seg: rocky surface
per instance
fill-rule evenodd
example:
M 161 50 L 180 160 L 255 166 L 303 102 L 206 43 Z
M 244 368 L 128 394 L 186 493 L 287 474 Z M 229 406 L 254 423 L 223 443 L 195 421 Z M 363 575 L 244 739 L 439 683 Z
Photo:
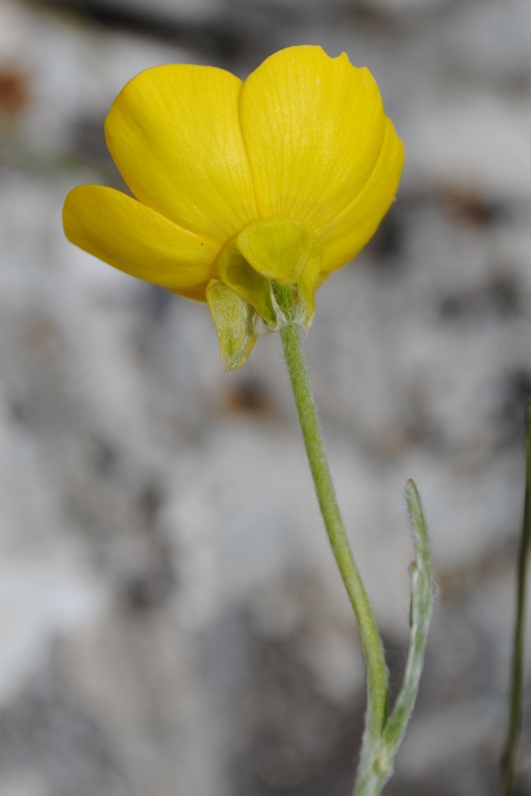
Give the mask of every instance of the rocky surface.
M 62 237 L 60 212 L 65 192 L 80 182 L 120 183 L 105 149 L 101 124 L 110 103 L 125 82 L 144 67 L 170 61 L 213 63 L 245 76 L 266 54 L 292 43 L 321 43 L 331 55 L 346 49 L 354 64 L 369 66 L 381 85 L 387 107 L 407 145 L 408 161 L 399 198 L 375 239 L 360 257 L 321 288 L 316 321 L 305 343 L 344 516 L 387 644 L 393 681 L 398 684 L 407 648 L 410 541 L 402 494 L 405 478 L 417 478 L 429 522 L 440 591 L 417 712 L 387 792 L 391 796 L 489 796 L 498 792 L 498 764 L 505 726 L 515 558 L 522 499 L 524 405 L 531 386 L 531 11 L 528 0 L 400 0 L 153 0 L 44 3 L 0 0 L 0 720 L 0 792 L 6 796 L 348 796 L 363 717 L 363 671 L 354 626 L 320 525 L 276 336 L 261 339 L 244 369 L 230 376 L 221 372 L 212 322 L 205 308 L 126 277 L 70 246 Z M 531 747 L 527 699 L 517 793 L 531 790 Z

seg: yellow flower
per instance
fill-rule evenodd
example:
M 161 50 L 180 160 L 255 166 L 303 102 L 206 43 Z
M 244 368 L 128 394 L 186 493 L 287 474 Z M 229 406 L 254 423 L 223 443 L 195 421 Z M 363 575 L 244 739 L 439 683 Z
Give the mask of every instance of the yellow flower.
M 296 303 L 296 321 L 308 328 L 314 315 L 314 292 L 329 274 L 349 262 L 371 238 L 395 195 L 404 159 L 403 146 L 384 110 L 380 92 L 369 70 L 352 67 L 346 54 L 331 59 L 319 46 L 296 46 L 275 53 L 257 68 L 244 83 L 230 73 L 214 67 L 174 64 L 147 69 L 129 82 L 114 101 L 104 125 L 109 151 L 135 198 L 105 186 L 86 185 L 73 189 L 66 198 L 63 216 L 65 233 L 69 241 L 123 271 L 192 299 L 208 301 L 218 333 L 223 364 L 229 370 L 240 366 L 247 358 L 258 332 L 279 329 L 288 322 L 276 301 L 276 283 L 289 286 Z

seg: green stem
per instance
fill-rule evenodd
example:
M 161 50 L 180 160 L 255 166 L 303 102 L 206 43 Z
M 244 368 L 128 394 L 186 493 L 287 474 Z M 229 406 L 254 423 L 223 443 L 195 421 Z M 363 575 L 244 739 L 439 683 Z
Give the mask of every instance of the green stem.
M 367 674 L 367 709 L 364 748 L 378 746 L 387 717 L 388 677 L 382 644 L 370 605 L 344 529 L 326 457 L 301 345 L 298 327 L 292 323 L 281 331 L 285 356 L 307 453 L 319 504 L 334 556 L 357 620 Z M 289 292 L 281 288 L 277 297 L 283 309 L 288 311 L 289 318 L 292 314 L 291 296 L 285 296 Z
M 502 760 L 503 776 L 503 796 L 512 796 L 516 761 L 521 725 L 521 710 L 523 677 L 526 594 L 527 574 L 531 536 L 531 399 L 527 408 L 525 454 L 526 461 L 524 510 L 518 557 L 517 574 L 516 613 L 513 646 L 513 654 L 510 691 L 510 704 L 507 734 L 505 748 Z

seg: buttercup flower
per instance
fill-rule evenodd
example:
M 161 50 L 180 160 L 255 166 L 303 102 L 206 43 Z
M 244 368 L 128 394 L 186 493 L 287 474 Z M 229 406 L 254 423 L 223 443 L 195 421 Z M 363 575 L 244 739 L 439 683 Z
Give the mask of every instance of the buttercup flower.
M 67 195 L 63 216 L 65 234 L 71 242 L 128 274 L 165 287 L 188 298 L 208 302 L 218 333 L 223 364 L 228 370 L 238 368 L 246 359 L 259 332 L 282 328 L 288 321 L 277 303 L 276 285 L 289 286 L 295 300 L 296 321 L 308 329 L 314 316 L 314 292 L 331 272 L 347 264 L 371 238 L 395 195 L 404 159 L 403 145 L 385 114 L 379 89 L 368 69 L 352 67 L 346 54 L 331 59 L 319 46 L 296 46 L 277 52 L 260 65 L 244 83 L 230 73 L 214 67 L 178 64 L 150 68 L 131 79 L 115 100 L 104 124 L 108 148 L 134 198 L 111 188 L 92 185 L 77 187 Z

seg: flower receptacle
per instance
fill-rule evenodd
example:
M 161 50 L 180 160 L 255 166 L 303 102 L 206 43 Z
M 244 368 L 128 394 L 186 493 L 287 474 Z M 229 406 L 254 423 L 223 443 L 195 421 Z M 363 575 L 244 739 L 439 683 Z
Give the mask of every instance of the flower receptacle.
M 254 344 L 257 335 L 277 331 L 294 322 L 308 329 L 312 323 L 314 312 L 314 294 L 318 281 L 322 259 L 322 250 L 316 238 L 304 224 L 292 219 L 265 219 L 248 225 L 237 237 L 229 242 L 219 256 L 216 269 L 219 279 L 212 279 L 206 293 L 219 341 L 222 362 L 226 370 L 235 370 L 244 363 Z M 287 314 L 276 299 L 277 286 L 293 292 L 292 312 Z

